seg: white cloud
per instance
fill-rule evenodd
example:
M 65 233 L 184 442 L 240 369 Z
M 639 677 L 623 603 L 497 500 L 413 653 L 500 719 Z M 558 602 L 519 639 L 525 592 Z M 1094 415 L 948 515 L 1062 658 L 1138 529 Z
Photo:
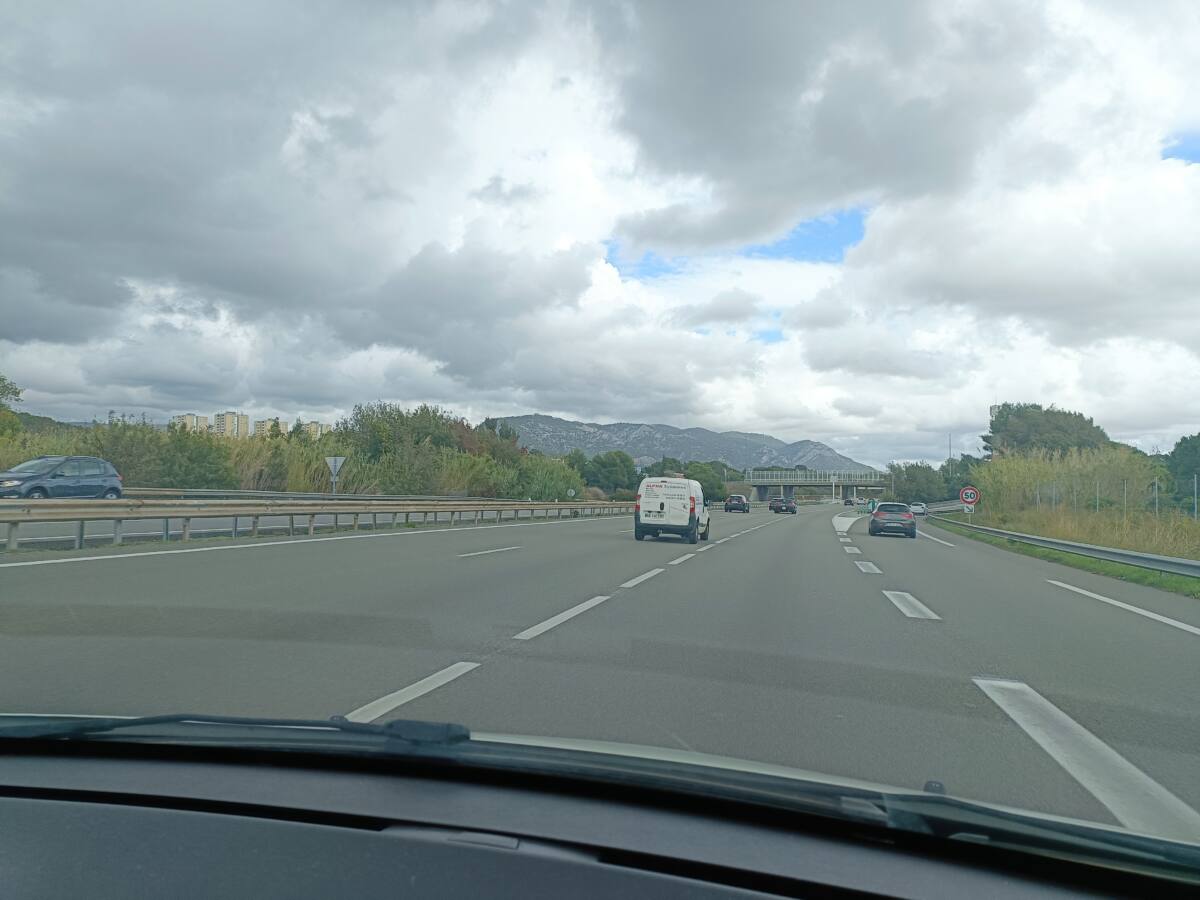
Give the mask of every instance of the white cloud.
M 1200 166 L 1159 157 L 1171 136 L 1199 129 L 1200 10 L 1187 2 L 1137 9 L 1119 4 L 847 4 L 801 13 L 791 6 L 697 4 L 684 19 L 651 5 L 581 6 L 563 1 L 509 8 L 474 2 L 373 10 L 370 22 L 235 5 L 215 14 L 155 6 L 134 31 L 92 6 L 2 15 L 0 57 L 8 60 L 0 120 L 0 370 L 26 388 L 27 408 L 77 419 L 128 408 L 155 414 L 234 407 L 265 413 L 335 418 L 360 401 L 437 402 L 472 416 L 539 411 L 586 419 L 639 419 L 821 439 L 868 462 L 944 453 L 947 432 L 961 449 L 975 449 L 990 402 L 1025 399 L 1083 410 L 1117 436 L 1150 448 L 1200 428 L 1193 398 L 1200 342 Z M 779 237 L 802 219 L 865 204 L 865 236 L 840 265 L 738 256 L 738 246 Z M 635 260 L 646 248 L 673 266 L 653 276 L 621 275 L 604 257 L 613 245 Z

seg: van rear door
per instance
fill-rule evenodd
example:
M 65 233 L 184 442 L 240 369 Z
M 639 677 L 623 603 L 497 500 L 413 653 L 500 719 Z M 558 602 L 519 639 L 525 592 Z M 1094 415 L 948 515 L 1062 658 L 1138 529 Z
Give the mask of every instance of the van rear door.
M 655 524 L 675 526 L 688 526 L 691 508 L 690 499 L 690 490 L 686 480 L 674 479 L 656 479 L 643 482 L 641 493 L 641 521 L 648 525 Z

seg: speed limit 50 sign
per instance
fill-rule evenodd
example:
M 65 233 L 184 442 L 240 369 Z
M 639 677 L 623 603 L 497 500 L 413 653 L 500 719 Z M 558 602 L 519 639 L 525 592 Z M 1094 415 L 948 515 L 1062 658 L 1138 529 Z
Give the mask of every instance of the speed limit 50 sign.
M 962 503 L 969 506 L 975 505 L 980 500 L 980 493 L 978 489 L 973 486 L 965 486 L 960 491 L 959 497 Z

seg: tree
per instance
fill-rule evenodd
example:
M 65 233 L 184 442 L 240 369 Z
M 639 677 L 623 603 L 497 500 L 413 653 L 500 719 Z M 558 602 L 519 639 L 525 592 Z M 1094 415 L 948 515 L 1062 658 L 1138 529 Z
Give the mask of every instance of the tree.
M 664 457 L 663 459 L 650 465 L 645 468 L 644 473 L 649 476 L 662 476 L 674 473 L 684 472 L 685 464 L 677 459 L 669 457 Z
M 574 470 L 582 477 L 585 473 L 588 462 L 586 455 L 582 450 L 575 448 L 563 458 L 564 463 Z
M 8 409 L 11 402 L 20 402 L 22 390 L 4 375 L 0 373 L 0 408 Z
M 719 471 L 715 471 L 710 463 L 690 462 L 685 466 L 685 475 L 689 478 L 699 482 L 706 499 L 719 499 L 724 498 L 725 494 L 724 482 Z
M 598 454 L 589 461 L 584 472 L 584 477 L 587 484 L 598 487 L 607 493 L 623 489 L 633 489 L 639 480 L 633 458 L 623 451 L 615 450 L 602 454 Z
M 21 421 L 8 405 L 13 402 L 20 402 L 21 389 L 5 376 L 0 373 L 0 434 L 13 434 L 22 430 Z
M 961 488 L 973 483 L 976 479 L 976 471 L 978 467 L 984 464 L 984 460 L 969 454 L 962 454 L 959 458 L 946 461 L 939 467 L 938 472 L 942 479 L 945 489 L 942 499 L 952 499 L 957 498 Z
M 1174 481 L 1176 497 L 1182 498 L 1191 496 L 1193 489 L 1193 477 L 1200 472 L 1200 433 L 1180 438 L 1166 458 L 1167 467 Z
M 925 461 L 913 463 L 890 463 L 888 469 L 894 478 L 895 487 L 893 498 L 903 503 L 943 499 L 946 494 L 946 486 L 941 474 Z
M 984 444 L 985 454 L 988 458 L 1038 449 L 1060 454 L 1072 449 L 1096 449 L 1112 443 L 1103 429 L 1081 413 L 1058 409 L 1053 406 L 1044 409 L 1040 404 L 1005 403 L 993 408 L 989 433 L 981 436 Z
M 274 419 L 271 424 L 268 430 L 268 438 L 275 439 L 282 437 L 283 433 L 278 419 Z
M 214 435 L 190 432 L 171 425 L 161 446 L 155 483 L 159 486 L 187 489 L 225 489 L 237 487 L 238 481 L 231 462 L 230 452 L 227 444 Z M 286 468 L 280 480 L 286 480 Z M 278 464 L 282 464 L 281 456 Z

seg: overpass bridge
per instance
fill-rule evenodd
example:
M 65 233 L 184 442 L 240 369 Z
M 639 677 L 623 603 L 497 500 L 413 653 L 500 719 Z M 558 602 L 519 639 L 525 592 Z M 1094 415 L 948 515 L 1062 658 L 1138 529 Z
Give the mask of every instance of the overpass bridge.
M 861 493 L 880 494 L 891 479 L 889 474 L 874 470 L 852 471 L 829 471 L 802 469 L 752 469 L 748 470 L 745 480 L 753 487 L 757 501 L 763 501 L 772 496 L 794 497 L 797 487 L 827 487 L 829 495 L 841 499 Z

